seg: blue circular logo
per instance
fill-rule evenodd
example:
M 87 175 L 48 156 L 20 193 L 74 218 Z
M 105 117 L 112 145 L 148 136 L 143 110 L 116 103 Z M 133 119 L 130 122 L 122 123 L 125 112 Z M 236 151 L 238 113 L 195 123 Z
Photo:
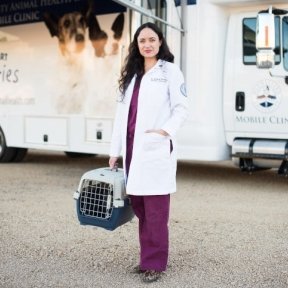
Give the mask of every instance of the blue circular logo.
M 180 86 L 180 90 L 183 96 L 187 97 L 186 88 L 185 83 L 184 83 Z
M 276 110 L 281 100 L 281 91 L 278 85 L 274 82 L 270 80 L 263 80 L 259 82 L 258 82 L 255 87 L 253 93 L 253 103 L 254 105 L 259 111 L 264 112 L 270 112 Z

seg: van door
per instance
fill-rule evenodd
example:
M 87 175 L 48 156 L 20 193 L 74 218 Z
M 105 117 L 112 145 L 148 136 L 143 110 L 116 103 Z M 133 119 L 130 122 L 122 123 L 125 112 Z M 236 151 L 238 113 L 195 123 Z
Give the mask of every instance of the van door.
M 234 15 L 230 18 L 227 39 L 224 80 L 224 112 L 225 130 L 227 142 L 231 147 L 235 138 L 282 139 L 288 139 L 288 84 L 284 77 L 288 75 L 288 16 L 277 16 L 275 19 L 275 36 L 276 40 L 275 57 L 275 66 L 271 69 L 258 69 L 256 66 L 256 47 L 255 42 L 256 20 L 257 12 L 250 14 L 242 14 Z

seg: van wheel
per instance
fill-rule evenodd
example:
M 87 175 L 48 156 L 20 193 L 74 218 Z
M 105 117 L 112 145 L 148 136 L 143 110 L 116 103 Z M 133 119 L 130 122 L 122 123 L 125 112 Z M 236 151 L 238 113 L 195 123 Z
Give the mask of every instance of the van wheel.
M 27 153 L 28 149 L 24 148 L 17 148 L 16 154 L 15 155 L 13 159 L 11 160 L 14 162 L 21 162 L 23 160 Z
M 68 157 L 73 158 L 85 158 L 94 157 L 98 154 L 85 153 L 73 152 L 65 151 L 65 153 Z
M 14 157 L 15 157 L 17 150 L 16 148 L 11 147 L 7 147 L 6 144 L 5 136 L 3 131 L 0 127 L 0 163 L 6 163 L 11 162 Z

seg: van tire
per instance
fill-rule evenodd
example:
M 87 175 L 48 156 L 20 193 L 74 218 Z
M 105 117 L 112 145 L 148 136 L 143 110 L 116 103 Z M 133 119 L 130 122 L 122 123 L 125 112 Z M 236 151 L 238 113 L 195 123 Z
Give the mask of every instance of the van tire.
M 16 155 L 17 149 L 12 147 L 7 147 L 6 142 L 5 136 L 3 131 L 0 127 L 0 163 L 8 163 L 12 161 L 12 160 Z
M 14 162 L 21 162 L 25 157 L 27 153 L 28 149 L 24 148 L 17 148 L 16 154 L 15 155 L 13 159 L 11 160 Z

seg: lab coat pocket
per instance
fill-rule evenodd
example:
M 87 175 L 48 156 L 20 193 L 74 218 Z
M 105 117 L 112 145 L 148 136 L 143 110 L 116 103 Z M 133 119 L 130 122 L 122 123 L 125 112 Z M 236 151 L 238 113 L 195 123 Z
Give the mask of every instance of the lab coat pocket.
M 143 141 L 143 146 L 140 165 L 141 165 L 141 187 L 145 187 L 149 190 L 153 191 L 154 195 L 159 194 L 169 193 L 170 190 L 173 189 L 172 176 L 172 162 L 170 152 L 170 137 L 165 136 L 155 133 L 145 133 Z
M 149 162 L 153 165 L 157 163 L 154 162 L 165 164 L 167 165 L 169 163 L 165 163 L 170 157 L 170 146 L 169 137 L 161 135 L 161 134 L 150 132 L 152 133 L 145 133 L 144 137 L 143 154 L 143 162 Z

